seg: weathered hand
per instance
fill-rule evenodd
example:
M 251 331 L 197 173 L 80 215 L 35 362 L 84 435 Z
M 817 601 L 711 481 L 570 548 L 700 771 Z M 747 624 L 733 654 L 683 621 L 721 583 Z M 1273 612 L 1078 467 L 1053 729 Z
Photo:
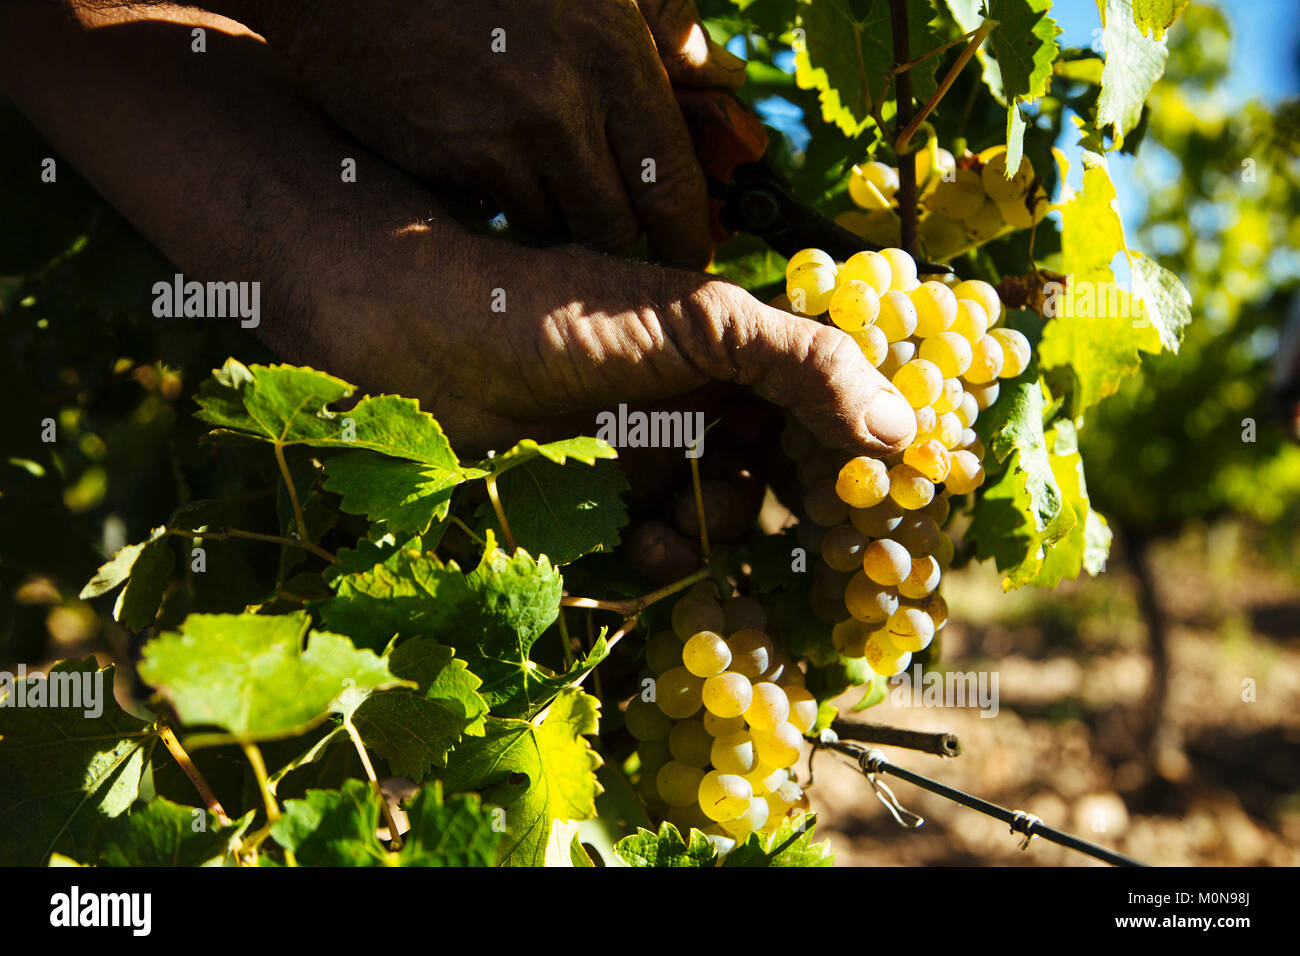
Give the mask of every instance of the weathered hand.
M 632 0 L 476 0 L 428 0 L 417 5 L 396 0 L 316 0 L 312 3 L 213 3 L 245 18 L 286 56 L 298 79 L 339 124 L 376 152 L 425 181 L 487 191 L 514 226 L 541 238 L 573 240 L 605 251 L 629 247 L 644 228 L 656 259 L 685 265 L 703 266 L 711 253 L 705 185 L 669 81 L 669 72 L 685 83 L 734 84 L 744 76 L 728 53 L 707 43 L 691 3 L 644 3 L 654 35 Z

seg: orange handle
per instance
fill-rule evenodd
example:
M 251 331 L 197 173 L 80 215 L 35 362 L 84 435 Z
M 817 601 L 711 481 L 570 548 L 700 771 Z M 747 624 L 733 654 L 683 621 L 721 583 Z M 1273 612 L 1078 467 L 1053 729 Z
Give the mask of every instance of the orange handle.
M 728 90 L 713 88 L 675 88 L 674 91 L 689 130 L 697 157 L 707 179 L 717 183 L 729 183 L 737 165 L 759 161 L 765 153 L 769 141 L 767 133 L 758 117 Z M 727 241 L 733 234 L 721 225 L 722 200 L 715 197 L 710 201 L 713 236 L 716 242 Z

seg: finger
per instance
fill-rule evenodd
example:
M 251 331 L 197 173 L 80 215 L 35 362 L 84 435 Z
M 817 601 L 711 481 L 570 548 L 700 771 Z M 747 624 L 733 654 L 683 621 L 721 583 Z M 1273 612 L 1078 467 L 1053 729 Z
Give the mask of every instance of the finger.
M 712 41 L 702 23 L 694 0 L 638 0 L 638 6 L 650 30 L 660 57 L 671 81 L 676 85 L 738 88 L 745 80 L 745 61 L 729 52 L 723 46 Z
M 680 312 L 670 309 L 677 345 L 713 377 L 731 379 L 753 388 L 759 395 L 787 409 L 828 446 L 883 455 L 903 449 L 916 437 L 916 415 L 901 393 L 867 361 L 852 338 L 837 328 L 769 308 L 736 286 L 716 281 L 707 283 L 682 300 Z
M 558 205 L 542 181 L 516 176 L 500 179 L 488 189 L 503 212 L 512 230 L 537 240 L 545 242 L 555 242 L 563 240 L 566 235 L 563 216 Z
M 707 264 L 712 252 L 706 185 L 682 113 L 674 98 L 666 74 L 651 50 L 645 50 L 639 63 L 629 65 L 628 78 L 611 104 L 606 130 L 627 191 L 648 236 L 651 255 L 660 261 L 697 268 Z
M 574 157 L 572 168 L 561 170 L 562 174 L 546 179 L 550 194 L 554 196 L 572 238 L 579 243 L 606 252 L 621 251 L 635 244 L 641 233 L 641 224 L 623 183 L 617 164 L 601 128 L 594 142 Z

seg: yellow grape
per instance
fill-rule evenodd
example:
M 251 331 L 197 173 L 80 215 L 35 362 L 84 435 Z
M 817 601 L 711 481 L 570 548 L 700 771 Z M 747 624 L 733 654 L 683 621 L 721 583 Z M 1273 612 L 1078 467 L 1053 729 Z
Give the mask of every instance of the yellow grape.
M 929 204 L 935 212 L 953 219 L 964 219 L 978 208 L 985 198 L 985 193 L 979 174 L 967 169 L 956 169 L 951 180 L 943 180 L 937 183 Z
M 874 633 L 867 642 L 864 655 L 870 667 L 878 674 L 888 677 L 905 671 L 911 660 L 911 653 L 898 648 L 891 643 L 887 633 L 883 629 Z
M 786 274 L 787 279 L 801 266 L 811 263 L 816 263 L 833 272 L 835 271 L 835 261 L 830 255 L 822 250 L 814 248 L 807 248 L 797 252 L 787 261 Z
M 891 380 L 915 410 L 931 405 L 942 393 L 945 376 L 939 367 L 932 362 L 922 358 L 912 360 L 900 368 Z
M 1033 168 L 1027 157 L 1022 155 L 1019 166 L 1011 178 L 1006 177 L 1006 150 L 1003 146 L 1000 152 L 987 158 L 981 171 L 981 180 L 984 190 L 991 200 L 1000 203 L 1018 199 L 1027 193 L 1032 183 L 1034 176 Z
M 735 596 L 727 600 L 724 605 L 725 627 L 723 633 L 731 636 L 743 630 L 752 629 L 761 632 L 765 630 L 767 622 L 767 614 L 761 604 L 753 597 Z
M 911 557 L 906 548 L 896 541 L 886 538 L 881 538 L 871 542 L 864 553 L 863 569 L 865 574 L 872 582 L 887 587 L 897 586 L 911 571 Z
M 698 788 L 698 798 L 701 809 L 705 815 L 716 822 L 727 822 L 736 819 L 746 811 L 753 796 L 752 786 L 744 777 L 736 774 L 725 774 L 715 770 L 703 775 Z
M 851 524 L 843 524 L 828 530 L 822 544 L 822 558 L 832 569 L 842 572 L 852 572 L 861 567 L 863 553 L 869 540 Z
M 862 251 L 848 258 L 838 272 L 844 281 L 855 280 L 866 282 L 881 296 L 888 292 L 892 283 L 893 273 L 889 260 L 876 251 Z
M 816 481 L 808 487 L 804 497 L 804 509 L 808 516 L 815 524 L 829 528 L 842 523 L 849 519 L 849 505 L 842 500 L 837 491 L 837 482 L 828 478 Z
M 891 485 L 890 490 L 891 498 L 906 510 L 915 510 L 925 506 L 933 497 L 935 492 L 934 483 L 918 470 L 909 464 L 901 463 L 892 467 L 889 472 Z
M 954 450 L 970 450 L 983 460 L 983 452 L 975 451 L 975 447 L 978 443 L 978 437 L 973 428 L 968 427 L 963 429 L 960 441 Z
M 972 347 L 966 338 L 956 332 L 946 331 L 925 339 L 920 346 L 919 353 L 921 358 L 933 363 L 940 371 L 943 379 L 950 380 L 958 379 L 970 366 L 973 356 Z M 943 386 L 941 382 L 941 395 Z
M 756 629 L 748 628 L 734 632 L 727 642 L 733 658 L 728 668 L 733 672 L 738 673 L 751 680 L 756 679 L 770 667 L 775 653 L 775 647 L 771 639 L 764 633 Z
M 917 325 L 917 311 L 911 300 L 906 293 L 894 290 L 886 293 L 880 297 L 878 314 L 876 325 L 884 331 L 889 341 L 893 343 L 906 339 L 912 335 Z
M 859 280 L 847 280 L 840 285 L 831 296 L 828 307 L 831 321 L 846 332 L 854 332 L 875 322 L 880 310 L 879 296 L 871 286 Z
M 684 646 L 682 653 L 683 664 L 688 671 L 697 677 L 706 678 L 719 674 L 726 670 L 731 662 L 731 650 L 720 634 L 712 631 L 703 631 L 691 637 Z
M 850 513 L 850 521 L 858 530 L 869 537 L 876 538 L 887 537 L 899 524 L 905 512 L 892 499 L 887 498 L 871 508 L 861 509 L 852 509 Z
M 724 773 L 744 775 L 752 772 L 758 765 L 757 758 L 754 752 L 752 738 L 749 732 L 742 730 L 728 735 L 712 738 L 711 748 L 709 761 L 715 769 Z
M 1004 351 L 998 340 L 986 334 L 972 344 L 973 357 L 971 365 L 963 377 L 968 381 L 977 385 L 989 383 L 997 379 L 1003 368 L 1005 361 Z
M 1027 194 L 1007 202 L 998 202 L 997 206 L 1004 220 L 1015 229 L 1025 229 L 1030 228 L 1043 219 L 1047 212 L 1049 204 L 1046 194 L 1042 190 L 1038 190 L 1031 197 Z
M 950 452 L 936 439 L 928 439 L 912 445 L 905 450 L 903 461 L 932 482 L 939 483 L 943 481 L 950 467 Z
M 783 767 L 779 768 L 765 765 L 760 762 L 750 773 L 744 775 L 746 780 L 750 782 L 755 793 L 773 793 L 787 781 L 789 775 L 787 769 Z
M 832 642 L 838 652 L 847 657 L 862 657 L 865 652 L 865 644 L 873 629 L 888 618 L 887 614 L 882 617 L 875 617 L 870 623 L 853 618 L 836 623 L 832 629 Z
M 703 713 L 702 722 L 703 726 L 713 737 L 718 738 L 725 737 L 745 731 L 745 724 L 743 715 L 739 715 L 729 718 L 723 718 L 716 715 L 706 709 Z
M 813 694 L 802 687 L 796 686 L 789 686 L 784 688 L 789 705 L 789 721 L 802 734 L 809 733 L 817 721 L 818 707 L 817 702 Z
M 981 244 L 996 238 L 1003 230 L 1005 223 L 997 204 L 987 199 L 978 206 L 976 210 L 964 219 L 964 223 L 968 237 L 976 244 Z
M 918 652 L 928 647 L 934 635 L 934 623 L 926 612 L 918 608 L 908 607 L 900 607 L 890 618 L 886 627 L 890 644 L 902 651 Z
M 966 231 L 962 223 L 938 212 L 932 212 L 919 222 L 919 234 L 929 256 L 938 259 L 945 259 L 955 254 L 967 244 Z
M 625 724 L 628 731 L 637 741 L 646 741 L 665 740 L 669 735 L 673 726 L 670 720 L 655 704 L 644 701 L 639 695 L 633 697 L 629 703 L 625 715 Z
M 978 301 L 959 296 L 957 314 L 952 325 L 948 331 L 965 337 L 972 346 L 981 337 L 986 334 L 989 326 L 988 316 L 984 308 Z
M 853 166 L 850 176 L 848 190 L 851 198 L 855 204 L 864 209 L 888 209 L 899 186 L 897 171 L 882 163 L 875 161 Z
M 877 324 L 872 324 L 850 333 L 859 346 L 865 359 L 873 366 L 879 367 L 888 355 L 889 345 L 888 339 L 884 331 Z
M 899 592 L 903 597 L 915 599 L 925 598 L 939 586 L 942 570 L 936 558 L 930 554 L 913 560 L 912 569 L 908 576 L 899 586 Z M 917 650 L 921 648 L 909 648 L 904 649 Z
M 914 342 L 909 339 L 904 339 L 891 344 L 885 360 L 878 366 L 878 370 L 887 378 L 892 379 L 893 375 L 904 365 L 915 357 L 917 348 Z
M 709 678 L 703 682 L 702 695 L 704 705 L 709 712 L 724 718 L 742 716 L 749 706 L 752 696 L 751 682 L 741 674 L 733 672 L 726 672 Z
M 977 411 L 983 411 L 990 407 L 997 399 L 1000 392 L 1000 384 L 996 381 L 981 385 L 966 384 L 966 391 L 974 398 Z
M 950 513 L 950 506 L 949 495 L 945 494 L 937 494 L 934 500 L 922 511 L 938 526 L 943 525 Z
M 660 768 L 656 777 L 657 788 L 660 795 L 665 802 L 674 807 L 688 807 L 696 802 L 699 786 L 705 775 L 704 770 L 684 764 L 678 761 L 669 761 Z
M 839 499 L 852 508 L 869 508 L 884 500 L 889 490 L 889 481 L 887 469 L 881 460 L 865 456 L 859 456 L 852 459 L 841 468 L 835 483 L 835 491 Z
M 881 249 L 879 254 L 888 261 L 891 267 L 892 279 L 890 286 L 891 290 L 909 291 L 914 288 L 917 280 L 917 273 L 915 261 L 905 250 L 894 247 Z
M 844 603 L 854 621 L 870 624 L 884 621 L 897 608 L 898 598 L 887 587 L 871 580 L 864 571 L 859 571 L 850 580 L 844 592 Z M 891 555 L 890 561 L 895 560 L 896 556 Z M 858 654 L 849 656 L 862 656 Z
M 789 700 L 781 687 L 774 683 L 764 681 L 753 684 L 751 702 L 745 713 L 745 718 L 752 730 L 770 732 L 789 718 Z
M 682 642 L 672 630 L 657 632 L 646 641 L 646 651 L 645 655 L 646 665 L 653 674 L 657 675 L 682 664 Z
M 702 689 L 705 683 L 702 679 L 692 674 L 683 667 L 675 667 L 665 672 L 657 678 L 655 688 L 657 704 L 664 714 L 676 720 L 681 720 L 692 716 L 700 709 Z
M 946 570 L 950 565 L 955 553 L 955 548 L 952 539 L 946 534 L 941 534 L 935 546 L 934 555 L 941 569 Z
M 892 535 L 892 539 L 897 541 L 905 547 L 912 558 L 916 559 L 932 552 L 940 534 L 939 528 L 933 517 L 923 510 L 918 510 L 906 513 Z
M 977 419 L 980 408 L 976 396 L 969 392 L 965 392 L 959 402 L 955 412 L 962 428 L 971 428 Z
M 690 766 L 704 767 L 710 763 L 711 750 L 713 739 L 704 728 L 700 720 L 694 719 L 677 722 L 673 727 L 668 739 L 672 759 Z
M 925 609 L 930 616 L 936 633 L 946 625 L 949 615 L 948 604 L 941 594 L 935 592 L 926 603 Z
M 934 432 L 925 437 L 937 439 L 946 448 L 951 450 L 957 447 L 961 439 L 963 425 L 957 413 L 949 412 L 938 416 L 938 421 Z
M 770 731 L 757 731 L 753 733 L 755 748 L 761 763 L 775 767 L 789 767 L 798 761 L 803 738 L 798 729 L 792 723 L 784 722 Z
M 969 451 L 961 450 L 952 454 L 952 464 L 944 486 L 953 494 L 964 494 L 972 492 L 984 482 L 985 474 L 979 458 Z
M 819 262 L 809 262 L 800 266 L 787 275 L 786 291 L 795 312 L 804 315 L 819 315 L 826 311 L 836 285 L 836 273 L 833 265 L 829 268 Z
M 927 186 L 932 173 L 936 173 L 936 182 L 948 171 L 951 176 L 951 171 L 956 170 L 956 162 L 951 152 L 941 146 L 935 149 L 936 161 L 932 167 L 929 147 L 919 150 L 915 155 L 915 172 L 918 189 Z
M 987 327 L 993 327 L 1000 321 L 1003 307 L 999 296 L 995 288 L 988 283 L 981 280 L 974 279 L 961 281 L 952 290 L 958 299 L 968 299 L 979 303 L 983 309 L 987 322 Z
M 956 315 L 957 301 L 951 289 L 941 283 L 933 281 L 926 281 L 917 286 L 910 294 L 915 310 L 917 318 L 914 334 L 921 337 L 935 336 L 949 327 Z
M 935 405 L 925 406 L 919 409 L 915 409 L 917 422 L 917 433 L 918 439 L 923 435 L 934 429 L 937 423 L 937 416 L 938 412 L 937 403 Z
M 901 222 L 896 212 L 892 209 L 866 211 L 863 215 L 861 236 L 876 245 L 882 247 L 897 245 L 901 240 Z
M 762 831 L 767 825 L 771 811 L 767 798 L 756 795 L 750 800 L 747 810 L 739 818 L 718 825 L 726 834 L 731 839 L 738 842 L 744 841 L 750 834 Z
M 932 407 L 936 413 L 943 413 L 955 410 L 965 389 L 957 377 L 945 379 L 941 396 L 936 401 Z M 918 421 L 918 431 L 920 430 Z
M 1025 371 L 1031 358 L 1031 347 L 1027 338 L 1017 330 L 1008 328 L 996 328 L 988 334 L 1002 346 L 1004 357 L 1004 363 L 999 378 L 1016 378 Z

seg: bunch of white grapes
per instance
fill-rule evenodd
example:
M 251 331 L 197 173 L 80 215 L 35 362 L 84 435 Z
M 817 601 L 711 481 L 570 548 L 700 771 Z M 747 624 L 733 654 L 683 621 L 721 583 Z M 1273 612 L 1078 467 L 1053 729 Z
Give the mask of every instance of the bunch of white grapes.
M 719 603 L 712 585 L 703 582 L 684 595 L 672 608 L 672 629 L 653 634 L 646 643 L 645 692 L 632 697 L 625 714 L 626 729 L 638 742 L 640 794 L 649 811 L 674 824 L 684 836 L 694 827 L 714 839 L 723 851 L 753 833 L 771 833 L 787 816 L 806 813 L 809 802 L 791 770 L 799 758 L 803 737 L 815 726 L 819 704 L 804 686 L 804 674 L 767 633 L 767 614 L 755 599 L 738 596 Z
M 928 258 L 945 259 L 1013 231 L 1030 228 L 1047 214 L 1048 200 L 1027 157 L 1022 157 L 1014 176 L 1006 178 L 1006 146 L 996 146 L 977 154 L 966 154 L 959 163 L 947 149 L 921 150 L 916 155 L 916 179 L 920 204 L 919 235 Z M 900 225 L 896 211 L 899 178 L 897 168 L 875 161 L 853 166 L 847 187 L 851 198 L 861 210 L 840 214 L 836 222 L 875 243 L 888 246 L 899 243 Z
M 812 317 L 827 312 L 831 321 L 854 338 L 867 360 L 896 386 L 916 412 L 916 438 L 906 450 L 886 459 L 846 456 L 821 447 L 809 432 L 797 425 L 788 426 L 781 441 L 785 452 L 798 463 L 798 474 L 805 488 L 804 511 L 811 524 L 801 523 L 801 541 L 821 556 L 813 588 L 814 613 L 832 626 L 833 644 L 847 657 L 865 657 L 874 672 L 888 677 L 908 669 L 912 654 L 925 650 L 947 621 L 947 605 L 937 589 L 955 551 L 952 540 L 941 529 L 950 515 L 950 496 L 971 493 L 984 482 L 984 449 L 973 428 L 979 413 L 997 400 L 1000 379 L 1018 377 L 1030 363 L 1031 345 L 1021 332 L 1001 325 L 1006 312 L 996 290 L 986 282 L 945 276 L 918 278 L 914 260 L 902 249 L 887 248 L 877 252 L 859 252 L 840 265 L 819 249 L 804 249 L 788 260 L 786 293 L 792 310 Z

